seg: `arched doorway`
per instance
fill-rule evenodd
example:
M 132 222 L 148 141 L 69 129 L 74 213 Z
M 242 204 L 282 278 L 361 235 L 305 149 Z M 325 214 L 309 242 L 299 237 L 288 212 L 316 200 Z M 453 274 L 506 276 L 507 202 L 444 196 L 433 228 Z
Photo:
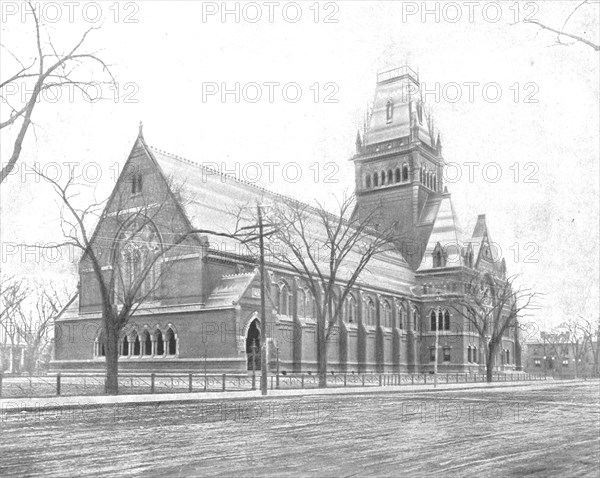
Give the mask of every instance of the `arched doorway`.
M 254 370 L 260 370 L 260 366 L 261 362 L 260 357 L 260 329 L 259 325 L 260 323 L 258 319 L 254 319 L 248 328 L 246 339 L 247 368 L 249 371 L 253 370 L 253 356 L 254 358 Z M 254 354 L 253 351 L 253 344 L 254 346 Z

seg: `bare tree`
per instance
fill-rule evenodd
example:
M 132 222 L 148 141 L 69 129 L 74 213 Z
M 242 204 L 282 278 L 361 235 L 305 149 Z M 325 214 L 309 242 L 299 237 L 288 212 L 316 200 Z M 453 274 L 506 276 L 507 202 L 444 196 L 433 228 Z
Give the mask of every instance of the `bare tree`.
M 591 338 L 590 336 L 585 334 L 582 322 L 572 319 L 559 325 L 557 329 L 559 342 L 563 344 L 561 356 L 566 357 L 571 356 L 571 351 L 574 360 L 575 374 L 575 378 L 577 378 L 579 368 L 584 360 L 587 353 L 588 353 L 590 345 L 588 342 Z
M 35 302 L 27 305 L 22 303 L 18 310 L 16 325 L 16 331 L 24 347 L 24 371 L 31 375 L 42 370 L 47 366 L 50 356 L 50 349 L 53 343 L 52 331 L 55 319 L 74 298 L 64 287 L 58 287 L 54 284 L 35 283 L 32 289 Z
M 15 348 L 19 342 L 19 338 L 16 327 L 18 312 L 22 304 L 27 298 L 30 292 L 28 285 L 24 280 L 13 277 L 5 277 L 0 280 L 0 343 L 8 354 L 10 363 L 9 366 L 10 371 L 15 370 Z M 0 372 L 4 371 L 4 363 L 1 363 Z M 2 362 L 2 354 L 0 351 L 0 362 Z
M 505 279 L 495 278 L 488 274 L 480 273 L 475 273 L 465 285 L 465 291 L 463 295 L 455 300 L 451 306 L 459 315 L 468 321 L 478 334 L 483 346 L 486 362 L 486 378 L 488 382 L 492 382 L 496 355 L 504 337 L 517 327 L 519 318 L 524 316 L 525 311 L 538 308 L 537 300 L 541 294 L 522 288 L 517 288 L 515 282 L 516 276 L 512 276 Z
M 80 270 L 90 269 L 93 283 L 82 284 L 80 289 L 95 290 L 99 296 L 102 321 L 101 344 L 103 348 L 106 362 L 106 387 L 109 394 L 118 394 L 118 366 L 120 334 L 133 316 L 143 304 L 159 297 L 164 279 L 174 261 L 166 261 L 170 257 L 174 257 L 186 250 L 194 250 L 208 246 L 197 236 L 206 234 L 240 239 L 237 223 L 232 233 L 201 229 L 194 229 L 184 220 L 179 220 L 183 185 L 177 186 L 168 181 L 157 181 L 155 185 L 146 184 L 142 191 L 140 178 L 133 172 L 131 179 L 133 188 L 139 188 L 135 195 L 128 191 L 126 182 L 117 185 L 110 198 L 103 201 L 94 200 L 84 207 L 77 207 L 76 200 L 81 186 L 72 176 L 64 185 L 38 171 L 36 172 L 52 186 L 62 205 L 60 220 L 65 241 L 56 247 L 72 247 L 82 252 Z M 95 230 L 89 219 L 98 220 Z
M 21 121 L 12 150 L 11 156 L 0 172 L 0 185 L 13 170 L 20 156 L 27 131 L 32 124 L 33 111 L 43 92 L 52 88 L 63 88 L 68 87 L 80 91 L 86 100 L 95 100 L 100 98 L 91 98 L 87 90 L 89 86 L 101 84 L 114 84 L 115 80 L 107 64 L 100 57 L 98 52 L 85 51 L 83 47 L 89 33 L 98 27 L 92 27 L 85 32 L 73 47 L 59 54 L 49 36 L 47 42 L 41 37 L 46 33 L 40 21 L 37 6 L 28 1 L 27 4 L 32 13 L 35 25 L 35 33 L 36 57 L 31 61 L 21 59 L 16 55 L 4 43 L 0 45 L 14 60 L 16 71 L 7 78 L 0 81 L 0 100 L 7 105 L 10 112 L 8 117 L 0 119 L 0 130 L 11 126 Z M 101 67 L 107 81 L 99 82 L 77 75 L 83 65 Z M 32 93 L 28 100 L 21 94 L 17 95 L 18 103 L 11 103 L 10 97 L 16 92 L 23 92 L 25 88 Z
M 355 204 L 355 196 L 343 196 L 334 215 L 317 203 L 315 207 L 293 201 L 285 201 L 271 207 L 267 215 L 270 222 L 276 226 L 276 231 L 265 247 L 267 252 L 274 260 L 288 267 L 302 279 L 314 299 L 317 330 L 317 359 L 319 374 L 319 387 L 326 387 L 327 359 L 327 346 L 331 335 L 342 314 L 344 304 L 348 296 L 373 257 L 385 251 L 393 248 L 394 237 L 393 230 L 378 231 L 369 226 L 373 221 L 376 210 L 359 218 L 354 212 Z
M 588 0 L 584 0 L 576 5 L 566 18 L 561 28 L 552 27 L 546 24 L 533 19 L 526 19 L 522 22 L 535 25 L 539 28 L 556 34 L 556 44 L 561 45 L 570 45 L 574 43 L 581 43 L 590 47 L 596 51 L 600 51 L 600 45 L 599 45 L 580 35 L 569 31 L 567 31 L 567 26 L 577 12 L 581 13 L 583 9 L 582 7 L 588 6 L 594 7 L 593 3 Z M 564 43 L 562 38 L 565 37 L 575 41 L 571 43 Z
M 600 341 L 600 315 L 594 319 L 579 316 L 578 321 L 580 331 L 584 338 L 588 350 L 591 354 L 593 362 L 592 374 L 596 377 L 600 375 L 599 365 L 600 353 L 599 345 Z

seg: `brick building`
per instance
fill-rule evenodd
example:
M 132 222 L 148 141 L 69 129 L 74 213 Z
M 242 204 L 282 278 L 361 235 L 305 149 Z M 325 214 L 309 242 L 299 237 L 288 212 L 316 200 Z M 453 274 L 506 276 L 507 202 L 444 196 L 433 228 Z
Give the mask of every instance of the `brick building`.
M 441 142 L 425 112 L 418 90 L 419 78 L 408 66 L 378 74 L 375 97 L 364 131 L 357 135 L 355 157 L 357 210 L 359 217 L 375 209 L 379 227 L 398 223 L 397 250 L 376 256 L 355 284 L 328 348 L 328 370 L 352 372 L 371 371 L 429 372 L 433 370 L 436 316 L 440 313 L 439 372 L 480 371 L 485 359 L 479 337 L 450 306 L 472 274 L 477 271 L 499 280 L 506 276 L 504 261 L 494 260 L 485 215 L 479 216 L 472 234 L 464 234 L 458 223 L 451 197 L 443 182 L 444 163 Z M 206 366 L 210 372 L 247 373 L 253 343 L 260 345 L 260 288 L 255 259 L 241 242 L 233 239 L 206 234 L 191 236 L 170 249 L 153 268 L 151 275 L 160 274 L 160 287 L 146 297 L 120 339 L 120 370 L 193 372 Z M 103 270 L 109 271 L 125 257 L 126 241 L 136 241 L 136 251 L 169 243 L 175 232 L 190 229 L 232 230 L 231 210 L 241 204 L 287 201 L 285 197 L 149 146 L 140 132 L 92 240 L 111 251 L 103 256 Z M 316 371 L 316 334 L 312 298 L 292 271 L 267 258 L 268 305 L 266 317 L 267 339 L 279 349 L 280 369 L 288 372 Z M 80 287 L 77 300 L 59 317 L 53 366 L 55 370 L 101 371 L 104 365 L 98 284 L 86 256 L 79 265 Z M 496 362 L 498 370 L 519 370 L 519 353 L 514 330 L 504 336 Z M 151 223 L 136 228 L 123 212 L 139 210 L 148 199 L 162 207 Z M 118 269 L 134 277 L 137 264 L 129 260 Z
M 528 373 L 541 374 L 558 377 L 591 376 L 598 376 L 598 359 L 597 355 L 598 345 L 597 341 L 590 342 L 586 341 L 579 342 L 565 341 L 557 334 L 549 334 L 541 339 L 526 342 L 523 346 L 523 368 Z

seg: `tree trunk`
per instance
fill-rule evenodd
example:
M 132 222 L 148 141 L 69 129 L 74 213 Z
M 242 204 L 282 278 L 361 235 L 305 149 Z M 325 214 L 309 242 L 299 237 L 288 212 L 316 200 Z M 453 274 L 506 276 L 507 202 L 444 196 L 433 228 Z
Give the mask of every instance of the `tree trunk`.
M 317 357 L 319 376 L 319 388 L 327 388 L 327 381 L 326 377 L 327 371 L 327 347 L 326 334 L 325 327 L 326 329 L 325 319 L 323 318 L 318 322 L 317 341 Z
M 489 345 L 488 346 L 488 351 L 486 359 L 486 381 L 490 384 L 493 380 L 493 376 L 494 358 L 495 346 Z
M 105 347 L 106 371 L 106 393 L 110 395 L 118 395 L 118 373 L 119 343 L 119 334 L 117 328 L 108 323 L 105 329 L 106 340 Z

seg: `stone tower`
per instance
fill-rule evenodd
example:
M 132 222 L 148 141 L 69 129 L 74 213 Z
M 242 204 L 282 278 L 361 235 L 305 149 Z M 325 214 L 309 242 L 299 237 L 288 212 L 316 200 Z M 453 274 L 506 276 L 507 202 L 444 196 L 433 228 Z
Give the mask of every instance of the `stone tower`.
M 366 121 L 362 136 L 358 133 L 356 141 L 356 154 L 352 159 L 355 165 L 357 215 L 366 218 L 381 231 L 393 228 L 397 237 L 396 245 L 414 271 L 419 268 L 443 191 L 443 162 L 440 136 L 436 134 L 432 118 L 426 111 L 420 93 L 418 73 L 406 66 L 378 73 L 374 100 Z

